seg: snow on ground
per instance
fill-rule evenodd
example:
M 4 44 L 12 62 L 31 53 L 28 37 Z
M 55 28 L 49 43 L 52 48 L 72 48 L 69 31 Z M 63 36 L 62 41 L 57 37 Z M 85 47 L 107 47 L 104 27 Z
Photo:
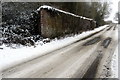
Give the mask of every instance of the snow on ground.
M 111 78 L 118 78 L 118 46 L 117 46 L 112 58 L 111 66 L 112 74 Z
M 111 78 L 118 78 L 118 46 L 119 44 L 120 45 L 119 41 L 118 37 L 119 39 L 118 34 L 118 32 L 119 28 L 118 30 L 119 26 L 117 24 L 116 33 L 115 31 L 115 36 L 112 38 L 117 39 L 118 45 L 116 47 L 115 51 L 112 57 L 111 64 L 111 73 L 112 71 L 111 75 L 112 73 Z
M 50 52 L 63 47 L 72 43 L 84 37 L 93 33 L 101 30 L 107 27 L 109 25 L 105 25 L 103 26 L 102 26 L 91 31 L 84 32 L 78 35 L 76 35 L 69 37 L 65 37 L 67 38 L 57 40 L 57 39 L 52 41 L 49 43 L 47 43 L 43 45 L 36 45 L 36 47 L 32 46 L 33 47 L 23 47 L 15 49 L 9 48 L 11 47 L 7 47 L 4 45 L 0 46 L 0 47 L 4 49 L 0 49 L 0 71 L 2 71 L 8 68 L 16 65 L 27 61 L 35 58 L 39 56 L 44 55 L 50 53 Z

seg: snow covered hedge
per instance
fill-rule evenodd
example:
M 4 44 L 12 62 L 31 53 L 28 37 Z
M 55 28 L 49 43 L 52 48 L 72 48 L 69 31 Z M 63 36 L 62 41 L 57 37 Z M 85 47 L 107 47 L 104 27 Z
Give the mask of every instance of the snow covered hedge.
M 71 33 L 73 34 L 74 32 L 74 34 L 83 32 L 84 31 L 93 30 L 96 26 L 96 22 L 92 19 L 84 17 L 77 15 L 67 12 L 66 12 L 62 10 L 60 10 L 56 8 L 51 7 L 51 6 L 44 5 L 42 6 L 38 9 L 36 10 L 39 12 L 40 18 L 40 22 L 37 24 L 39 24 L 38 26 L 38 30 L 39 34 L 40 34 L 44 37 L 55 38 L 53 37 L 63 36 L 67 34 L 71 34 Z
M 20 44 L 28 46 L 28 45 L 32 46 L 30 45 L 34 45 L 35 42 L 39 40 L 41 40 L 42 37 L 35 32 L 33 31 L 35 31 L 34 28 L 35 28 L 33 23 L 37 20 L 35 18 L 34 20 L 32 16 L 34 11 L 35 10 L 40 6 L 36 6 L 37 3 L 32 3 L 20 2 L 22 3 L 16 2 L 4 2 L 6 3 L 2 3 L 2 25 L 0 22 L 0 45 L 5 44 L 8 46 L 11 46 L 13 44 L 18 44 L 18 45 Z M 36 7 L 31 7 L 31 5 L 34 6 Z

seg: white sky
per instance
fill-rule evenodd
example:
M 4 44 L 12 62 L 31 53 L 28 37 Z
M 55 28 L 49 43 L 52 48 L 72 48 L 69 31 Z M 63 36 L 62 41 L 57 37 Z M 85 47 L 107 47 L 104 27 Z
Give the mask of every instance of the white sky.
M 110 12 L 109 18 L 105 20 L 113 20 L 111 21 L 116 22 L 114 19 L 115 15 L 118 11 L 118 3 L 120 0 L 108 0 L 113 4 L 110 4 L 110 8 L 112 9 Z

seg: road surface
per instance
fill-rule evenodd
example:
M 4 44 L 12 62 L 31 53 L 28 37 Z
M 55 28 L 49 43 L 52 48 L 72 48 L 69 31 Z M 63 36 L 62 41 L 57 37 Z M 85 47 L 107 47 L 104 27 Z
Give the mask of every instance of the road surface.
M 116 25 L 111 25 L 107 27 L 99 32 L 92 35 L 84 38 L 63 48 L 56 50 L 50 53 L 36 58 L 18 65 L 14 66 L 3 71 L 2 72 L 2 77 L 5 78 L 76 78 L 93 77 L 101 77 L 101 73 L 102 75 L 104 73 L 105 76 L 104 69 L 98 66 L 103 66 L 104 63 L 109 55 L 112 55 L 117 44 L 117 38 L 115 37 L 116 31 L 117 30 Z M 113 52 L 111 52 L 110 54 L 111 48 Z M 99 65 L 97 64 L 100 63 Z M 103 75 L 102 76 L 103 78 Z

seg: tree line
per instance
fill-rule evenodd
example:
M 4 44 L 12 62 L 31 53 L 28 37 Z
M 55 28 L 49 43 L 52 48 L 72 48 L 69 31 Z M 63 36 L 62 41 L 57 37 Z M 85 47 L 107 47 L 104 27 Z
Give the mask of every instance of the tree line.
M 107 2 L 68 2 L 64 3 L 52 3 L 50 4 L 61 9 L 72 13 L 77 14 L 81 16 L 82 16 L 94 19 L 97 23 L 97 26 L 104 25 L 105 23 L 104 18 L 107 17 L 108 17 L 109 13 L 109 3 Z
M 61 9 L 65 11 L 72 12 L 70 13 L 78 14 L 78 15 L 94 19 L 97 23 L 97 27 L 98 26 L 105 24 L 104 19 L 109 13 L 109 3 L 107 2 L 21 2 L 23 3 L 19 2 L 21 3 L 17 2 L 8 2 L 10 3 L 5 3 L 1 6 L 3 6 L 3 11 L 2 9 L 3 13 L 3 21 L 7 20 L 9 23 L 9 21 L 13 21 L 14 24 L 15 21 L 22 22 L 20 21 L 19 20 L 23 18 L 26 19 L 24 18 L 28 19 L 24 16 L 29 15 L 30 15 L 30 13 L 34 10 L 35 10 L 41 6 L 44 5 L 49 5 L 55 7 L 59 9 Z M 10 12 L 12 13 L 9 13 Z M 10 16 L 7 16 L 8 15 Z

